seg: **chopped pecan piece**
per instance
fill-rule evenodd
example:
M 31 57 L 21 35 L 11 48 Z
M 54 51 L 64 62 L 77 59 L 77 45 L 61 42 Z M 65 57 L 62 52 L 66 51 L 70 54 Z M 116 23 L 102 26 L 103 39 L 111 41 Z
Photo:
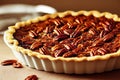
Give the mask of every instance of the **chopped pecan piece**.
M 38 77 L 35 75 L 30 75 L 26 77 L 25 80 L 38 80 Z

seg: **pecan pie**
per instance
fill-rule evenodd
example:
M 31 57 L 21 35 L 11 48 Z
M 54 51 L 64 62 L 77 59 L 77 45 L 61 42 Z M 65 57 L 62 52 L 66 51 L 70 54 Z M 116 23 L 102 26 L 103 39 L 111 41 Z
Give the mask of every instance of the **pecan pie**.
M 119 64 L 120 58 L 120 51 L 119 53 L 120 45 L 120 18 L 115 14 L 113 14 L 106 12 L 101 13 L 97 11 L 80 11 L 76 12 L 72 11 L 67 11 L 65 12 L 52 14 L 39 17 L 35 19 L 29 20 L 25 22 L 20 22 L 15 24 L 17 25 L 13 26 L 10 26 L 8 30 L 6 31 L 4 39 L 8 46 L 16 50 L 11 50 L 14 52 L 15 56 L 19 58 L 21 60 L 27 65 L 31 67 L 35 68 L 39 70 L 51 71 L 59 73 L 74 73 L 78 74 L 87 73 L 96 73 L 113 70 L 114 69 L 119 69 L 120 67 L 120 62 Z

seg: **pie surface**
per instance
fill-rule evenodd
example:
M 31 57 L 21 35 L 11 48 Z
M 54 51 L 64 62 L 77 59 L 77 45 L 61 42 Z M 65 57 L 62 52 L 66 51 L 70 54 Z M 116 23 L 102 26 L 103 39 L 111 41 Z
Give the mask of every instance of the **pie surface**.
M 20 46 L 26 48 L 24 49 L 29 49 L 33 51 L 37 52 L 43 55 L 50 55 L 54 57 L 88 57 L 98 55 L 103 55 L 113 53 L 118 51 L 120 47 L 120 23 L 119 21 L 115 21 L 111 18 L 109 19 L 104 16 L 98 17 L 96 17 L 92 15 L 86 16 L 82 14 L 76 16 L 68 15 L 67 15 L 63 17 L 49 18 L 43 21 L 40 21 L 36 23 L 32 23 L 29 25 L 27 25 L 23 26 L 16 30 L 14 34 L 13 33 L 14 38 L 18 41 L 19 45 Z

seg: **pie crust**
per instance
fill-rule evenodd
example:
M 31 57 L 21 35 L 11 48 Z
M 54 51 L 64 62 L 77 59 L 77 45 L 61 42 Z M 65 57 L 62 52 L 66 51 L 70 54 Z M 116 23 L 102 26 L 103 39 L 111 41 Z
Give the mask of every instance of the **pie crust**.
M 64 17 L 68 15 L 76 16 L 81 14 L 86 16 L 93 15 L 95 17 L 100 17 L 104 16 L 109 19 L 114 19 L 112 20 L 120 22 L 120 18 L 115 14 L 112 14 L 108 12 L 105 12 L 101 13 L 95 10 L 91 11 L 87 11 L 83 10 L 81 11 L 76 12 L 72 11 L 69 11 L 61 12 L 53 14 L 43 16 L 32 19 L 27 21 L 21 22 L 16 23 L 15 26 L 10 26 L 6 32 L 5 32 L 4 36 L 4 40 L 7 45 L 11 48 L 14 54 L 18 59 L 19 60 L 30 67 L 34 68 L 38 70 L 42 70 L 47 71 L 59 73 L 64 73 L 73 74 L 71 73 L 78 74 L 83 74 L 87 73 L 88 74 L 95 73 L 99 73 L 107 71 L 115 70 L 120 68 L 120 62 L 119 64 L 120 58 L 120 50 L 116 51 L 118 52 L 102 55 L 103 56 L 98 55 L 90 57 L 79 57 L 81 58 L 75 57 L 70 57 L 66 58 L 62 57 L 56 57 L 56 58 L 49 55 L 43 55 L 37 52 L 35 52 L 29 49 L 26 49 L 22 47 L 18 46 L 19 42 L 15 39 L 14 38 L 13 34 L 15 33 L 16 29 L 20 29 L 18 28 L 23 27 L 26 25 L 29 25 L 33 23 L 36 23 L 40 21 L 44 21 L 48 19 L 49 18 L 53 18 L 60 17 L 60 18 Z

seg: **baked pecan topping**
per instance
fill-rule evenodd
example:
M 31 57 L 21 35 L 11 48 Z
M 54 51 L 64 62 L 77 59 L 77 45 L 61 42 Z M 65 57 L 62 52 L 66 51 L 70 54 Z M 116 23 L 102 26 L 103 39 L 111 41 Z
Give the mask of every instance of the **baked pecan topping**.
M 36 23 L 33 23 L 30 25 L 22 27 L 19 30 L 18 28 L 14 34 L 15 39 L 17 39 L 19 43 L 19 45 L 25 48 L 30 49 L 34 51 L 36 51 L 44 55 L 50 55 L 54 57 L 80 57 L 84 56 L 88 57 L 98 55 L 103 55 L 116 52 L 117 51 L 120 49 L 120 22 L 116 21 L 115 21 L 112 19 L 108 19 L 105 17 L 104 16 L 100 17 L 95 17 L 91 15 L 87 16 L 83 15 L 80 15 L 74 16 L 69 15 L 62 18 L 58 17 L 50 19 L 44 21 L 40 21 Z

